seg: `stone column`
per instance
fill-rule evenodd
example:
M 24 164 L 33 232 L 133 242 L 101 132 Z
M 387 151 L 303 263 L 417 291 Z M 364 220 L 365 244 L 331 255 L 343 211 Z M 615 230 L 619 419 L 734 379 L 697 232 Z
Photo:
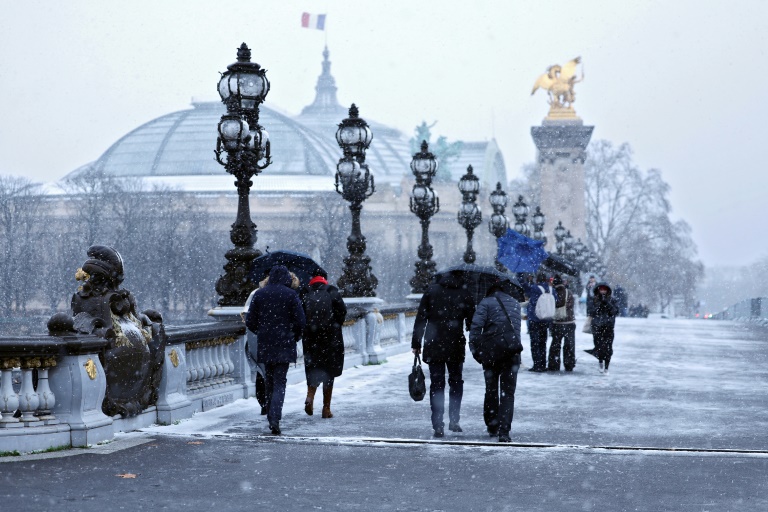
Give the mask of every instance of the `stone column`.
M 539 202 L 542 211 L 547 217 L 547 226 L 556 226 L 559 220 L 570 230 L 574 237 L 586 241 L 586 205 L 584 164 L 586 157 L 586 149 L 591 137 L 594 126 L 583 126 L 583 121 L 574 114 L 571 118 L 545 118 L 540 126 L 531 127 L 531 134 L 538 150 L 537 161 L 540 179 Z M 555 239 L 550 232 L 550 239 Z

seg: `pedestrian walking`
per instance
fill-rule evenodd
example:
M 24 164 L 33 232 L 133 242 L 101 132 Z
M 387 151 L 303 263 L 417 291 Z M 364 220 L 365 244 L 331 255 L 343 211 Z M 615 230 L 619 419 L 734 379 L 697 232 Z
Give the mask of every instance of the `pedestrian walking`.
M 328 284 L 326 271 L 318 269 L 301 295 L 301 300 L 306 319 L 306 323 L 302 339 L 305 371 L 307 382 L 307 395 L 305 401 L 305 411 L 309 416 L 313 415 L 313 404 L 316 391 L 321 384 L 323 388 L 323 399 L 322 418 L 332 418 L 331 404 L 334 379 L 342 374 L 344 363 L 344 346 L 342 327 L 346 317 L 347 309 L 337 287 Z
M 551 326 L 555 311 L 555 306 L 557 297 L 553 289 L 548 283 L 548 279 L 546 273 L 539 273 L 536 277 L 536 284 L 528 285 L 523 289 L 528 299 L 527 313 L 528 329 L 530 338 L 531 354 L 533 361 L 533 367 L 528 371 L 539 372 L 547 371 L 546 351 L 548 332 Z
M 265 382 L 267 406 L 267 418 L 271 432 L 278 436 L 281 432 L 279 423 L 281 419 L 286 387 L 289 363 L 295 363 L 297 356 L 297 344 L 301 337 L 305 326 L 305 317 L 298 293 L 291 288 L 292 278 L 287 268 L 281 265 L 276 265 L 270 270 L 268 282 L 253 295 L 246 319 L 246 327 L 256 334 L 258 339 L 257 362 L 265 364 Z
M 598 358 L 599 364 L 599 373 L 607 375 L 609 366 L 613 352 L 614 331 L 615 319 L 619 311 L 614 299 L 612 297 L 612 292 L 611 288 L 607 283 L 601 282 L 596 285 L 591 310 L 588 310 L 588 315 L 592 318 L 591 322 L 593 338 L 595 346 L 593 355 Z
M 266 368 L 264 363 L 257 363 L 258 343 L 258 337 L 252 332 L 247 332 L 246 350 L 247 352 L 249 365 L 255 374 L 255 396 L 260 406 L 260 411 L 261 415 L 267 415 L 267 403 L 265 377 L 266 373 Z M 268 276 L 259 282 L 259 286 L 250 293 L 242 311 L 241 316 L 244 322 L 249 309 L 253 297 L 257 290 L 263 288 L 270 281 Z M 291 279 L 291 288 L 297 290 L 300 285 L 300 280 L 293 272 L 289 272 Z
M 412 342 L 412 350 L 417 356 L 422 351 L 422 338 L 424 342 L 423 361 L 428 364 L 430 376 L 430 395 L 431 419 L 435 437 L 444 437 L 444 397 L 446 368 L 448 373 L 449 395 L 449 429 L 454 432 L 462 432 L 460 425 L 460 410 L 463 391 L 463 380 L 462 375 L 466 343 L 464 328 L 469 329 L 471 320 L 475 310 L 474 300 L 458 272 L 452 272 L 441 276 L 438 283 L 432 284 L 422 296 L 415 321 Z
M 560 275 L 555 275 L 553 282 L 557 298 L 556 305 L 556 310 L 552 326 L 552 336 L 547 367 L 549 371 L 559 371 L 561 359 L 560 355 L 562 346 L 562 360 L 565 371 L 569 372 L 573 371 L 576 362 L 575 355 L 575 332 L 576 326 L 574 310 L 574 296 L 569 289 L 568 282 L 563 280 Z
M 483 414 L 488 433 L 492 436 L 498 436 L 499 442 L 510 442 L 510 433 L 514 410 L 514 400 L 517 376 L 521 362 L 520 354 L 523 349 L 521 341 L 521 308 L 519 303 L 504 290 L 502 285 L 494 284 L 488 290 L 486 296 L 479 304 L 472 320 L 469 345 L 472 354 L 476 361 L 482 365 L 485 379 L 485 393 Z

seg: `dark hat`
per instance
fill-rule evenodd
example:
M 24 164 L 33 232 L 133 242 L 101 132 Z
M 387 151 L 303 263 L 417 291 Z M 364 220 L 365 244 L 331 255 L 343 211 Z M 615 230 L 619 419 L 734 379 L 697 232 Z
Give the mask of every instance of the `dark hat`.
M 556 274 L 553 279 L 553 285 L 557 286 L 563 284 L 563 282 L 562 277 L 558 274 Z

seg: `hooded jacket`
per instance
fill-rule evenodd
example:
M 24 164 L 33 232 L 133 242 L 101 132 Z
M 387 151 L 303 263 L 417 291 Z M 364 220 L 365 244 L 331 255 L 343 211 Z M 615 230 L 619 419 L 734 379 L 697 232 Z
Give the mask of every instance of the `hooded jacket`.
M 615 319 L 619 311 L 615 300 L 612 296 L 612 289 L 606 282 L 600 282 L 594 287 L 593 294 L 593 300 L 587 307 L 587 315 L 592 318 L 591 323 L 593 327 L 613 327 L 615 324 Z M 608 291 L 604 299 L 599 292 L 600 287 L 605 287 Z
M 296 345 L 300 338 L 305 326 L 305 315 L 297 292 L 291 289 L 291 277 L 286 267 L 281 265 L 276 265 L 270 271 L 268 284 L 254 293 L 246 318 L 246 327 L 258 336 L 257 362 L 262 363 L 288 363 L 295 362 L 297 357 L 297 350 Z
M 509 295 L 498 290 L 493 294 L 484 298 L 479 304 L 473 317 L 470 332 L 470 350 L 475 358 L 485 365 L 509 362 L 520 365 L 521 359 L 520 353 L 507 355 L 507 361 L 498 360 L 492 361 L 485 360 L 480 352 L 479 343 L 481 336 L 498 337 L 508 336 L 522 348 L 521 339 L 521 308 L 519 302 Z M 507 313 L 501 309 L 500 300 Z
M 464 362 L 466 340 L 464 334 L 465 326 L 468 331 L 475 309 L 474 299 L 459 276 L 449 274 L 441 276 L 438 283 L 431 285 L 422 297 L 415 321 L 411 348 L 421 348 L 424 339 L 423 361 L 427 363 L 434 362 Z

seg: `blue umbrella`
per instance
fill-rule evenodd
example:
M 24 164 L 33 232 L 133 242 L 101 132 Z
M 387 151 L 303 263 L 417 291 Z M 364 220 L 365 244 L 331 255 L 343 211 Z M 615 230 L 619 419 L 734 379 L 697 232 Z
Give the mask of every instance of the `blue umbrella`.
M 535 273 L 543 262 L 549 256 L 543 248 L 544 243 L 527 237 L 509 228 L 504 236 L 498 238 L 498 259 L 510 272 L 519 273 Z

